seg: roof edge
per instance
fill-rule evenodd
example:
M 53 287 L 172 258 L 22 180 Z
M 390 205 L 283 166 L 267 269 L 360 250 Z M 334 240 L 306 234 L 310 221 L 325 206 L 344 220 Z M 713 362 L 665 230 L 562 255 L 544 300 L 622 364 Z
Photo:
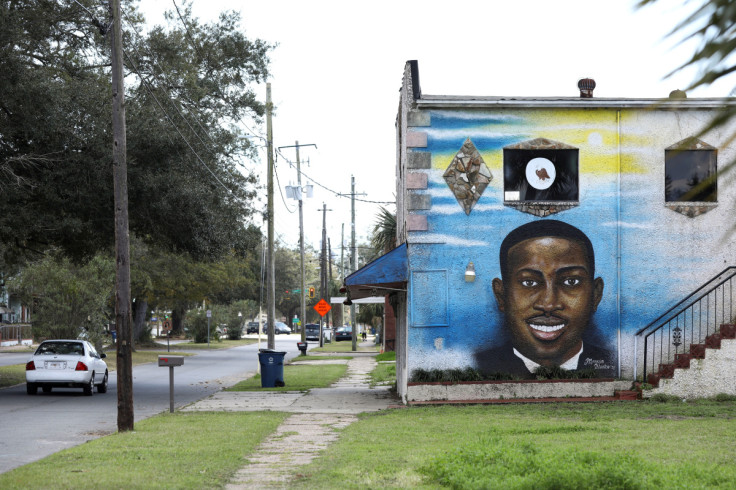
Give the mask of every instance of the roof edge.
M 520 97 L 498 96 L 474 96 L 432 95 L 422 94 L 421 98 L 415 101 L 418 109 L 443 108 L 485 108 L 489 107 L 570 108 L 645 108 L 657 110 L 694 109 L 708 109 L 719 108 L 725 105 L 736 105 L 736 97 L 674 99 L 664 98 L 590 98 L 568 97 Z

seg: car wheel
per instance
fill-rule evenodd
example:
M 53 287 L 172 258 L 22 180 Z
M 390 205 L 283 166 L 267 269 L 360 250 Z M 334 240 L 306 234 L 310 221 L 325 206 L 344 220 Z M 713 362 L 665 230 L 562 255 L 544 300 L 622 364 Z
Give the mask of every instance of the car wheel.
M 108 374 L 106 371 L 103 380 L 101 384 L 97 385 L 97 392 L 100 393 L 106 393 L 108 388 Z
M 50 393 L 52 391 L 52 387 L 50 386 L 43 386 L 42 389 L 43 392 L 46 393 Z
M 85 396 L 90 396 L 93 394 L 94 382 L 94 372 L 92 372 L 89 382 L 83 387 L 83 392 Z
M 27 394 L 32 395 L 36 395 L 37 393 L 38 386 L 34 383 L 27 383 Z

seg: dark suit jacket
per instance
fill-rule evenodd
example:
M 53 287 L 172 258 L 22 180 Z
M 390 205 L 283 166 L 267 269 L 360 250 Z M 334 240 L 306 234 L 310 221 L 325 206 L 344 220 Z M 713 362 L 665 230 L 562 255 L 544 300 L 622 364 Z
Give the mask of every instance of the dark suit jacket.
M 514 354 L 512 344 L 507 341 L 499 346 L 483 349 L 475 352 L 476 369 L 484 374 L 501 373 L 506 373 L 521 379 L 535 379 L 534 374 L 529 372 L 522 360 Z M 584 340 L 583 349 L 579 357 L 577 369 L 596 369 L 601 378 L 616 377 L 616 366 L 614 353 Z

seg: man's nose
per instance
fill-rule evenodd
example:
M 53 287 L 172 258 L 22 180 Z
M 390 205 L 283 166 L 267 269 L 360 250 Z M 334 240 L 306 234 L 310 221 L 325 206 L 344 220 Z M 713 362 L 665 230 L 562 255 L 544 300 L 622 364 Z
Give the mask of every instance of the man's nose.
M 563 309 L 563 308 L 559 300 L 559 296 L 558 291 L 554 284 L 548 283 L 539 296 L 534 308 L 542 311 L 545 315 L 549 316 L 555 311 Z

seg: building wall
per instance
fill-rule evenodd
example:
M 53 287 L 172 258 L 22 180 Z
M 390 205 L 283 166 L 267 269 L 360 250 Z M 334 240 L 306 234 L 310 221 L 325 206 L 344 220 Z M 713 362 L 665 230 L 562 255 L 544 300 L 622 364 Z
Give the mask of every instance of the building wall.
M 634 376 L 634 333 L 726 266 L 736 263 L 736 247 L 724 237 L 731 226 L 735 190 L 722 179 L 718 187 L 718 205 L 692 218 L 669 209 L 664 202 L 664 149 L 696 134 L 710 117 L 710 111 L 626 108 L 489 108 L 412 110 L 403 115 L 408 127 L 398 136 L 406 156 L 399 155 L 401 171 L 402 227 L 407 233 L 409 268 L 407 311 L 407 369 L 461 368 L 478 364 L 476 352 L 502 344 L 506 338 L 504 319 L 493 293 L 492 279 L 500 278 L 499 247 L 506 234 L 526 222 L 555 219 L 573 225 L 588 235 L 595 252 L 595 273 L 604 283 L 601 301 L 589 324 L 589 336 L 612 354 L 606 361 L 606 370 L 626 378 Z M 541 217 L 504 204 L 504 147 L 543 137 L 579 149 L 578 205 Z M 467 213 L 444 179 L 445 172 L 469 139 L 493 178 Z M 700 138 L 718 149 L 719 169 L 734 158 L 733 149 L 722 147 L 729 133 L 717 130 Z M 463 276 L 470 261 L 475 265 L 476 282 L 466 282 Z

